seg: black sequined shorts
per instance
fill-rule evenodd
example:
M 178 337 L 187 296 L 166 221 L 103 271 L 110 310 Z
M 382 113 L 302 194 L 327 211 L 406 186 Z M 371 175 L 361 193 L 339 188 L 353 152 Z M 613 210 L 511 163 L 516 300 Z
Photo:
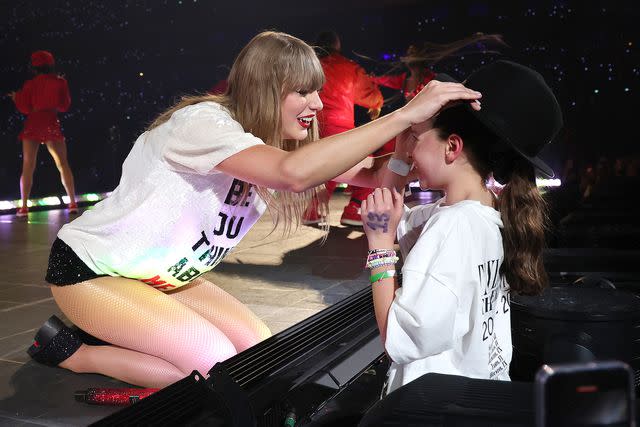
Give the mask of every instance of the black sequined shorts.
M 51 249 L 45 281 L 53 285 L 62 286 L 71 285 L 98 277 L 105 276 L 97 274 L 90 269 L 76 254 L 67 244 L 57 237 Z

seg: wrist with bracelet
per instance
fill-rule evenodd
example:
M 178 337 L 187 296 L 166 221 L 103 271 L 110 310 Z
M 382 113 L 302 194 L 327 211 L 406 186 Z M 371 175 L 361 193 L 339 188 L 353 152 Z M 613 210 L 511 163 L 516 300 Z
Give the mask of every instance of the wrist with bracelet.
M 397 256 L 396 251 L 392 249 L 373 249 L 368 251 L 366 267 L 372 269 L 388 266 L 393 267 L 381 272 L 370 275 L 370 282 L 372 285 L 381 281 L 387 278 L 393 278 L 396 274 L 395 265 L 399 259 Z

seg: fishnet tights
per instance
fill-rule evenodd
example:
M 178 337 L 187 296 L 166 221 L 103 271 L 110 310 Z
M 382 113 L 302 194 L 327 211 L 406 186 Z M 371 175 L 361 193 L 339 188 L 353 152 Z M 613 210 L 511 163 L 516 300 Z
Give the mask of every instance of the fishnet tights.
M 171 293 L 164 293 L 139 281 L 117 277 L 101 277 L 73 285 L 60 287 L 56 286 L 51 287 L 54 298 L 62 311 L 76 325 L 91 334 L 114 345 L 110 346 L 84 346 L 60 365 L 76 372 L 88 372 L 104 374 L 132 384 L 148 387 L 163 387 L 184 377 L 195 369 L 204 375 L 216 363 L 224 360 L 270 336 L 269 328 L 245 306 L 236 299 L 210 282 L 201 278 Z

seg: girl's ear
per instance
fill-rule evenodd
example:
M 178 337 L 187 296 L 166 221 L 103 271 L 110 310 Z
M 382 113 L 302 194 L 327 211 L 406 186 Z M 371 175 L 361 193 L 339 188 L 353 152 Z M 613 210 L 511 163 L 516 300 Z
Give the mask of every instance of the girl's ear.
M 445 157 L 447 163 L 451 163 L 457 159 L 461 154 L 463 150 L 464 143 L 462 139 L 459 135 L 455 134 L 450 134 L 446 142 Z

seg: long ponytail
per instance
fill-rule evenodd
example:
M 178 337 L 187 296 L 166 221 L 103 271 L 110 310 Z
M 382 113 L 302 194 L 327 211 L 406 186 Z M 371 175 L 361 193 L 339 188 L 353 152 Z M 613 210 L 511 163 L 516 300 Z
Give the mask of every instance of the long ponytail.
M 521 294 L 530 295 L 539 294 L 548 284 L 548 278 L 543 263 L 543 251 L 545 243 L 545 234 L 547 222 L 547 205 L 535 183 L 535 175 L 533 167 L 523 159 L 513 159 L 512 168 L 505 180 L 506 184 L 501 192 L 497 202 L 497 207 L 501 214 L 504 227 L 502 233 L 504 252 L 504 261 L 500 269 L 512 291 Z

